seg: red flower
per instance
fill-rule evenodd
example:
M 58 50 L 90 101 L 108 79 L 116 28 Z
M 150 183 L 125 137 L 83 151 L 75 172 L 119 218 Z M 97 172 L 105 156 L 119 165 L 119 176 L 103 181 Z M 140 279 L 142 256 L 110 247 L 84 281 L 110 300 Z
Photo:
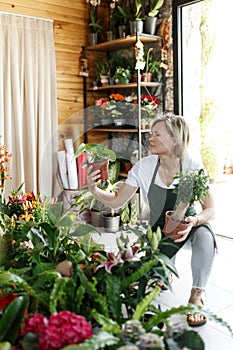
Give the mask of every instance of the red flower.
M 2 295 L 0 298 L 0 310 L 4 310 L 2 309 L 7 306 L 14 300 L 18 297 L 17 295 L 12 293 L 8 293 L 7 295 Z

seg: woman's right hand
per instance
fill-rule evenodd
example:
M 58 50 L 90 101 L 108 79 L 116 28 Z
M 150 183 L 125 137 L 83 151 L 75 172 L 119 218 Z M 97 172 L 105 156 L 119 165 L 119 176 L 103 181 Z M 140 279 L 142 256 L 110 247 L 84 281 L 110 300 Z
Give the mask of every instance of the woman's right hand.
M 100 183 L 101 181 L 100 176 L 101 178 L 100 170 L 93 171 L 93 167 L 90 165 L 89 164 L 87 171 L 87 182 L 88 188 L 90 192 L 94 193 L 97 187 Z

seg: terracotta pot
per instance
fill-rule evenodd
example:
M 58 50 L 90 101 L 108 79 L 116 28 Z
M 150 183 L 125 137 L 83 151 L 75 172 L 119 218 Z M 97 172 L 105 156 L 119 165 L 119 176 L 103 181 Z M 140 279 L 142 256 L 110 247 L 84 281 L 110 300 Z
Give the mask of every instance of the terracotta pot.
M 162 230 L 165 236 L 168 237 L 173 240 L 180 238 L 180 235 L 177 235 L 177 232 L 185 230 L 187 227 L 191 225 L 191 223 L 179 222 L 178 222 L 172 218 L 172 213 L 173 215 L 174 211 L 167 211 L 166 214 L 165 220 L 165 224 L 163 230 Z
M 141 81 L 146 82 L 151 82 L 152 80 L 152 73 L 150 72 L 146 73 L 143 73 L 141 79 Z
M 108 180 L 108 160 L 103 160 L 105 161 L 100 161 L 91 163 L 92 167 L 93 167 L 93 171 L 100 170 L 101 180 L 102 181 Z

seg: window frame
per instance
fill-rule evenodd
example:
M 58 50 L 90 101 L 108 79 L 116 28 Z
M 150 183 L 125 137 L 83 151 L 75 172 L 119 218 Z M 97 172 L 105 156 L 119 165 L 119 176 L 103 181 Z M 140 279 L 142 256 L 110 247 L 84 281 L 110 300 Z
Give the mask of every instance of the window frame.
M 173 43 L 173 65 L 174 87 L 174 113 L 178 115 L 183 115 L 183 70 L 182 68 L 183 64 L 182 41 L 183 40 L 182 35 L 182 8 L 189 5 L 197 3 L 205 0 L 172 0 L 172 21 Z

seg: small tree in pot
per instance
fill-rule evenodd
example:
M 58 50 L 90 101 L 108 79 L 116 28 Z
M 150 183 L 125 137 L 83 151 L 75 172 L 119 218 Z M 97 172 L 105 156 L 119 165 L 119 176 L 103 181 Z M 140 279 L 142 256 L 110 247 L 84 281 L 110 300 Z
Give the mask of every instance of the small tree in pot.
M 179 237 L 176 233 L 185 229 L 190 224 L 185 222 L 184 219 L 188 208 L 192 208 L 196 202 L 201 203 L 208 194 L 209 190 L 209 186 L 210 180 L 204 169 L 198 169 L 190 172 L 186 171 L 179 173 L 178 172 L 174 179 L 179 179 L 179 183 L 178 183 L 173 191 L 177 194 L 177 198 L 176 209 L 173 211 L 167 211 L 166 216 L 165 225 L 163 230 L 164 234 L 172 239 L 175 239 Z

